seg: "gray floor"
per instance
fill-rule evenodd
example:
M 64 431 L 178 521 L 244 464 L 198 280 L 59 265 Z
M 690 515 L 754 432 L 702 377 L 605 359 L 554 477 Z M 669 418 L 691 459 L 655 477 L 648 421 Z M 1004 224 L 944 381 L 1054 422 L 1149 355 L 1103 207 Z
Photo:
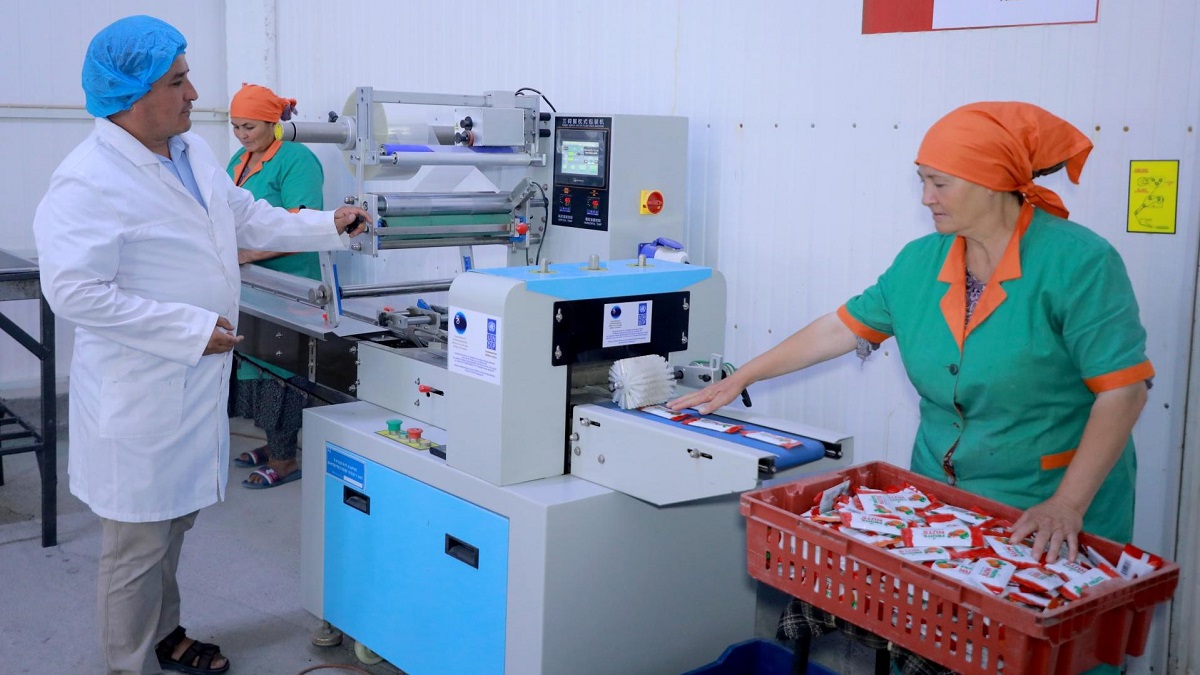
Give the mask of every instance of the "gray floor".
M 249 470 L 233 468 L 226 501 L 202 511 L 184 544 L 179 575 L 183 599 L 183 623 L 191 636 L 220 644 L 232 663 L 231 673 L 291 675 L 320 664 L 354 664 L 372 674 L 393 674 L 401 672 L 387 663 L 364 667 L 355 657 L 349 641 L 338 647 L 324 649 L 311 646 L 310 635 L 321 623 L 301 608 L 299 600 L 299 511 L 301 490 L 298 482 L 268 490 L 248 491 L 239 484 Z M 102 673 L 94 609 L 100 531 L 97 518 L 67 490 L 66 442 L 59 445 L 58 546 L 42 549 L 40 538 L 40 495 L 35 457 L 30 453 L 4 457 L 5 484 L 0 487 L 0 673 L 50 675 L 69 673 Z M 855 675 L 871 673 L 871 654 L 835 635 L 814 644 L 813 658 L 838 673 Z M 261 445 L 262 433 L 245 420 L 232 420 L 234 454 Z M 783 597 L 766 588 L 762 600 L 768 608 L 758 628 L 761 635 L 771 633 L 772 604 L 782 607 Z M 321 669 L 318 673 L 351 672 L 345 669 Z
M 240 486 L 247 469 L 232 469 L 227 500 L 202 511 L 184 544 L 179 573 L 183 602 L 183 623 L 191 636 L 218 643 L 233 665 L 231 673 L 293 674 L 319 664 L 355 664 L 373 674 L 393 674 L 401 672 L 385 663 L 369 667 L 359 664 L 349 644 L 324 650 L 310 645 L 310 635 L 321 623 L 301 608 L 299 601 L 299 482 L 268 490 L 251 491 Z M 58 546 L 41 548 L 39 479 L 35 459 L 31 452 L 4 458 L 5 485 L 0 486 L 0 673 L 44 675 L 102 673 L 94 608 L 100 531 L 98 519 L 67 490 L 65 442 L 59 448 Z M 244 420 L 234 420 L 233 452 L 237 453 L 261 444 L 262 433 Z M 320 673 L 352 672 L 344 669 L 322 669 Z

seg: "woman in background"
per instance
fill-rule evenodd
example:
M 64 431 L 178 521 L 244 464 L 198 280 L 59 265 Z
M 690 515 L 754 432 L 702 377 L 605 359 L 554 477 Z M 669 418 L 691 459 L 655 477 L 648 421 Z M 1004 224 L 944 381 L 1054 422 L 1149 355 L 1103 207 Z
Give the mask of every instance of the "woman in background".
M 230 102 L 230 119 L 234 134 L 243 146 L 230 160 L 227 171 L 236 184 L 274 206 L 291 210 L 323 208 L 323 170 L 312 150 L 299 143 L 286 143 L 275 138 L 274 129 L 277 121 L 290 119 L 297 101 L 278 97 L 266 87 L 245 83 Z M 302 476 L 297 455 L 298 436 L 308 396 L 297 385 L 305 380 L 289 371 L 242 354 L 237 374 L 234 413 L 253 420 L 266 433 L 267 444 L 234 458 L 234 465 L 250 468 L 257 467 L 243 483 L 246 488 L 257 489 L 275 487 L 298 479 Z M 258 265 L 282 272 L 312 279 L 320 279 L 319 254 L 239 250 L 239 263 Z

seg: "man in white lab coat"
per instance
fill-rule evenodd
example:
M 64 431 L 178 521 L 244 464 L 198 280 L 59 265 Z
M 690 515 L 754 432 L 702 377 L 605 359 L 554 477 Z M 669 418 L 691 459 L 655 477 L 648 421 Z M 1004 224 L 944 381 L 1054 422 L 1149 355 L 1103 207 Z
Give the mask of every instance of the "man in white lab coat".
M 84 59 L 83 82 L 89 112 L 96 116 L 95 129 L 58 167 L 33 221 L 43 290 L 56 315 L 77 324 L 70 376 L 69 488 L 101 518 L 103 532 L 99 579 L 99 625 L 108 673 L 158 673 L 162 668 L 191 673 L 224 672 L 230 663 L 216 646 L 190 640 L 179 626 L 179 592 L 175 576 L 183 538 L 200 509 L 222 500 L 226 485 L 229 447 L 227 396 L 239 303 L 238 248 L 294 251 L 344 248 L 342 233 L 369 218 L 360 208 L 343 207 L 334 212 L 302 211 L 296 215 L 254 200 L 250 193 L 235 186 L 203 140 L 189 132 L 192 103 L 198 96 L 189 80 L 183 35 L 159 19 L 141 16 L 119 20 L 96 34 Z

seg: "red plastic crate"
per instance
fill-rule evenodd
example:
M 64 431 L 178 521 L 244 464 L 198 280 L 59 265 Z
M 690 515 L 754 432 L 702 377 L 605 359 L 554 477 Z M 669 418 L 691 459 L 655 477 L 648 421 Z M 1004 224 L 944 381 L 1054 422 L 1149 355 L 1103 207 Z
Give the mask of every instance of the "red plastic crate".
M 1161 569 L 1135 580 L 1113 580 L 1091 589 L 1085 598 L 1045 612 L 1028 609 L 944 576 L 797 516 L 811 509 L 815 495 L 848 479 L 856 486 L 880 488 L 910 484 L 951 505 L 981 509 L 1015 522 L 1021 511 L 882 462 L 874 462 L 743 494 L 740 509 L 747 520 L 747 568 L 752 577 L 892 641 L 906 649 L 965 675 L 1001 674 L 1020 675 L 1037 673 L 1071 675 L 1101 664 L 1120 665 L 1126 656 L 1143 654 L 1154 605 L 1170 599 L 1178 582 L 1179 566 L 1169 562 Z M 1079 537 L 1115 564 L 1124 545 L 1086 533 Z

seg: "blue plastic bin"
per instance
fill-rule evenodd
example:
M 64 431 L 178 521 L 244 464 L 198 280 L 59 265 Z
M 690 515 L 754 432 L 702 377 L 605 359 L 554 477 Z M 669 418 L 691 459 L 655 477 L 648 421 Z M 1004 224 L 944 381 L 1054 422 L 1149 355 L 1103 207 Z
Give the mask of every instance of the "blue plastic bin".
M 682 675 L 790 675 L 793 652 L 779 643 L 762 639 L 753 639 L 729 646 L 716 661 Z M 808 675 L 837 675 L 831 671 L 819 665 L 810 662 L 807 671 Z

